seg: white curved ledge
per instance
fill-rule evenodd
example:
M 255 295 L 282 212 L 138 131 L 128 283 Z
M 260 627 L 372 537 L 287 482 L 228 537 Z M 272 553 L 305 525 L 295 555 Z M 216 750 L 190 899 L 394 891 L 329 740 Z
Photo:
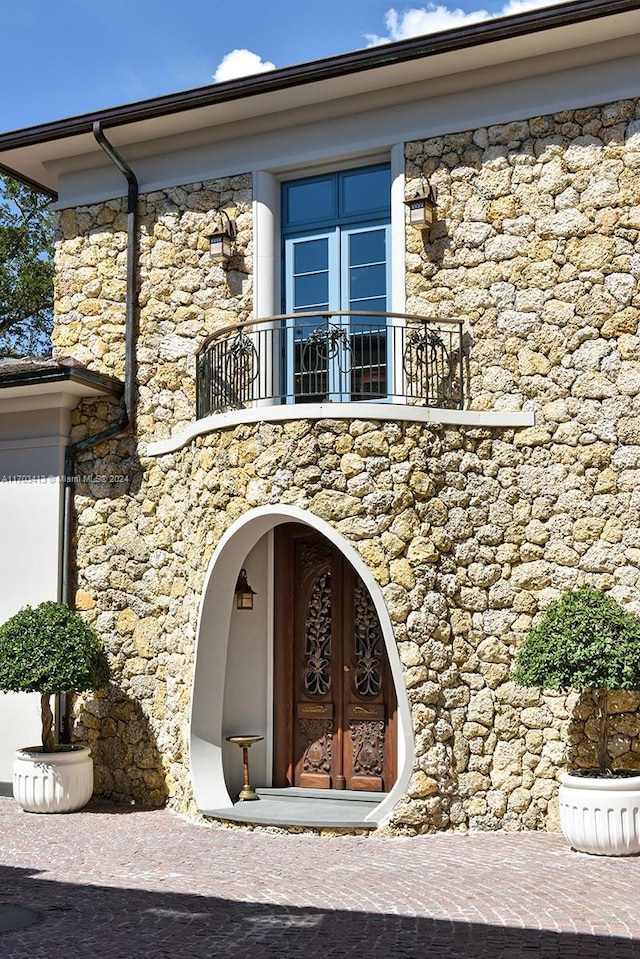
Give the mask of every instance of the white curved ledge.
M 178 451 L 195 438 L 220 429 L 259 422 L 278 422 L 302 419 L 341 419 L 390 420 L 474 427 L 491 427 L 498 428 L 531 427 L 536 423 L 533 411 L 491 411 L 455 410 L 399 404 L 381 403 L 320 403 L 316 404 L 267 406 L 255 407 L 214 414 L 191 423 L 181 432 L 170 438 L 148 443 L 146 447 L 146 456 L 159 456 Z

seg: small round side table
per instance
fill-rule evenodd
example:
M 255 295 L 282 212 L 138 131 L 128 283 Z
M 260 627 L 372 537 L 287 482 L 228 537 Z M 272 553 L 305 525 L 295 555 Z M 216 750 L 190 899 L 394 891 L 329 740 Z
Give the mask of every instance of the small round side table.
M 249 773 L 249 760 L 248 756 L 249 748 L 254 744 L 264 739 L 264 737 L 259 735 L 240 735 L 234 736 L 226 737 L 228 741 L 237 745 L 242 748 L 243 754 L 243 775 L 244 783 L 238 797 L 239 801 L 258 800 L 258 796 L 254 791 L 250 784 Z

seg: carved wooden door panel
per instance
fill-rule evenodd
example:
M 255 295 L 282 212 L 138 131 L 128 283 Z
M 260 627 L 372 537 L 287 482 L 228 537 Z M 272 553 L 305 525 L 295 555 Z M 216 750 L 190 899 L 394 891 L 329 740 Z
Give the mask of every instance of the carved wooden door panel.
M 395 781 L 395 697 L 379 622 L 370 593 L 342 554 L 322 537 L 311 533 L 303 527 L 292 525 L 278 531 L 276 557 L 279 583 L 275 632 L 279 640 L 276 651 L 276 726 L 275 779 L 303 787 L 387 791 Z M 286 700 L 286 706 L 278 702 L 278 696 Z

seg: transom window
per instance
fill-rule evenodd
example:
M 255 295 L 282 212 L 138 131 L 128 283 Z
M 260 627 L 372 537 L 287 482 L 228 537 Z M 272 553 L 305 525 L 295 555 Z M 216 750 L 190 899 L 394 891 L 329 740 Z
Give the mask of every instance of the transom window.
M 315 225 L 367 219 L 373 216 L 389 219 L 390 215 L 390 195 L 391 183 L 389 166 L 381 165 L 291 181 L 283 185 L 283 233 Z

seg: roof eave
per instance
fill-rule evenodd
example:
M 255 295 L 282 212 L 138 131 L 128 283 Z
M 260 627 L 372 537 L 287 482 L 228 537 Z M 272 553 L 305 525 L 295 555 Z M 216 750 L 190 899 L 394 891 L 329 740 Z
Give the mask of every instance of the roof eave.
M 517 15 L 497 18 L 430 35 L 416 37 L 288 67 L 265 73 L 170 94 L 18 130 L 0 135 L 0 152 L 91 132 L 94 121 L 99 121 L 103 128 L 111 128 L 238 99 L 281 91 L 293 87 L 437 55 L 610 16 L 639 9 L 638 0 L 575 0 L 552 7 L 540 8 Z M 11 175 L 20 178 L 19 171 L 11 171 Z
M 122 382 L 114 378 L 99 374 L 80 366 L 63 365 L 40 367 L 35 366 L 25 370 L 16 370 L 6 373 L 0 372 L 0 390 L 19 387 L 39 387 L 69 382 L 85 388 L 118 397 L 122 395 L 124 387 Z

